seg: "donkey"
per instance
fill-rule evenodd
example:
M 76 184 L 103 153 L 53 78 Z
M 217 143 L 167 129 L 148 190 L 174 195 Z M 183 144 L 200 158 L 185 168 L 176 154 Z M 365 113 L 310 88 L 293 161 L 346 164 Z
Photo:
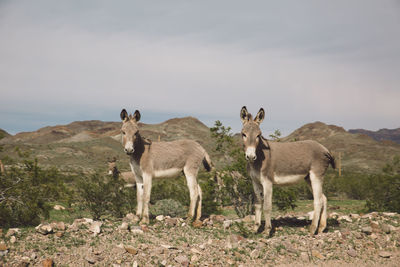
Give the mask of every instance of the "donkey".
M 122 178 L 122 179 L 126 184 L 123 186 L 126 187 L 135 187 L 136 185 L 136 181 L 134 173 L 130 172 L 122 172 L 118 170 L 116 163 L 116 158 L 112 158 L 114 159 L 108 161 L 108 165 L 109 169 L 108 170 L 108 174 L 113 176 L 116 179 Z
M 183 172 L 186 178 L 190 194 L 190 203 L 188 219 L 194 219 L 199 222 L 201 215 L 202 192 L 197 180 L 197 176 L 201 163 L 206 170 L 210 171 L 213 165 L 208 154 L 202 146 L 193 140 L 179 140 L 168 142 L 153 142 L 141 136 L 139 130 L 137 123 L 140 119 L 140 113 L 137 109 L 133 115 L 128 115 L 127 111 L 123 109 L 120 114 L 122 125 L 121 131 L 122 135 L 122 143 L 124 150 L 130 157 L 130 164 L 132 171 L 135 175 L 137 188 L 137 209 L 136 214 L 139 218 L 142 217 L 141 223 L 149 223 L 149 203 L 153 178 L 168 177 L 175 177 Z
M 314 210 L 312 222 L 310 229 L 311 234 L 314 235 L 318 227 L 318 233 L 323 232 L 327 224 L 327 199 L 323 193 L 322 188 L 325 173 L 330 163 L 335 169 L 335 161 L 329 150 L 317 142 L 311 140 L 286 143 L 276 142 L 271 142 L 263 137 L 259 125 L 263 121 L 265 114 L 264 109 L 261 108 L 254 119 L 245 106 L 240 110 L 240 115 L 243 125 L 241 133 L 244 145 L 246 159 L 248 162 L 247 169 L 251 178 L 256 198 L 255 203 L 255 231 L 258 231 L 261 223 L 261 210 L 263 205 L 265 220 L 265 228 L 264 233 L 270 236 L 271 227 L 272 191 L 272 184 L 283 185 L 293 184 L 305 179 L 312 189 L 314 201 Z

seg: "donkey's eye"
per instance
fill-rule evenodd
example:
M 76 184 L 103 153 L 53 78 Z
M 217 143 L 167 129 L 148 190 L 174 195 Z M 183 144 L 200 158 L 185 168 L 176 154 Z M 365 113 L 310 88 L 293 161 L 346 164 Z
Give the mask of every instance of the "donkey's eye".
M 121 131 L 124 136 L 125 134 L 125 132 L 123 131 Z
M 246 134 L 242 133 L 242 138 L 246 138 L 247 137 Z

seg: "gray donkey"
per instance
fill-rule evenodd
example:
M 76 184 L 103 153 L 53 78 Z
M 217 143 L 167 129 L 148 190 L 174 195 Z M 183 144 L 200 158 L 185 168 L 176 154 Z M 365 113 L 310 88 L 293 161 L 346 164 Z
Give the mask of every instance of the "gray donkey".
M 210 171 L 212 167 L 212 163 L 208 154 L 202 146 L 193 140 L 179 140 L 168 142 L 153 142 L 144 138 L 140 135 L 137 123 L 140 119 L 140 113 L 137 109 L 134 114 L 128 116 L 127 110 L 123 109 L 120 115 L 122 122 L 122 126 L 121 130 L 122 136 L 122 143 L 124 150 L 130 157 L 130 166 L 136 178 L 137 198 L 137 210 L 136 214 L 139 218 L 142 217 L 141 223 L 149 223 L 149 205 L 152 182 L 152 178 L 167 177 L 175 177 L 183 172 L 185 176 L 190 193 L 190 206 L 188 216 L 191 220 L 196 215 L 196 221 L 200 219 L 201 215 L 202 193 L 201 189 L 197 182 L 197 176 L 200 166 L 203 164 L 206 170 Z
M 255 209 L 255 231 L 258 231 L 261 221 L 261 210 L 263 205 L 265 220 L 265 228 L 264 233 L 270 236 L 271 226 L 272 190 L 272 184 L 283 185 L 293 184 L 305 179 L 312 189 L 314 201 L 314 210 L 312 223 L 310 229 L 311 234 L 315 234 L 316 230 L 320 233 L 326 228 L 327 222 L 327 199 L 323 193 L 322 188 L 325 173 L 330 163 L 335 169 L 335 161 L 329 150 L 317 142 L 310 140 L 285 143 L 267 141 L 262 135 L 259 125 L 264 120 L 265 113 L 262 107 L 254 119 L 244 106 L 241 110 L 240 117 L 243 123 L 243 127 L 241 132 L 245 151 L 245 156 L 248 161 L 247 169 L 251 178 L 256 198 Z

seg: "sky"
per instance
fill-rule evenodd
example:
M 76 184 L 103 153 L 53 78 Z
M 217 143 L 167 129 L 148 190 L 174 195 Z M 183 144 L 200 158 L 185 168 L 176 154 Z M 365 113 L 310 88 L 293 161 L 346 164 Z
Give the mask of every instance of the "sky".
M 65 124 L 78 120 L 120 121 L 119 113 L 124 107 L 130 112 L 140 109 L 143 123 L 160 123 L 170 118 L 193 116 L 211 127 L 217 119 L 237 133 L 241 130 L 240 108 L 245 105 L 254 116 L 261 106 L 266 110 L 266 116 L 261 128 L 265 137 L 278 128 L 285 136 L 305 124 L 316 121 L 337 125 L 347 129 L 362 128 L 371 130 L 400 127 L 400 0 L 394 0 L 276 1 L 192 0 L 172 1 L 62 1 L 10 1 L 0 0 L 0 128 L 12 134 L 24 131 L 33 131 L 45 126 Z

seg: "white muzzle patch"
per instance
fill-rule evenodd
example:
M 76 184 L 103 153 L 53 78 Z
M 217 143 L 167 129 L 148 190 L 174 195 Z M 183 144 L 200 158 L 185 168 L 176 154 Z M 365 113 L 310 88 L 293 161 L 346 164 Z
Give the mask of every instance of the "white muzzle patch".
M 246 159 L 251 160 L 255 160 L 256 158 L 256 151 L 255 147 L 248 147 L 245 152 Z
M 134 142 L 129 141 L 127 142 L 126 143 L 124 149 L 125 152 L 130 154 L 134 152 L 133 143 Z

